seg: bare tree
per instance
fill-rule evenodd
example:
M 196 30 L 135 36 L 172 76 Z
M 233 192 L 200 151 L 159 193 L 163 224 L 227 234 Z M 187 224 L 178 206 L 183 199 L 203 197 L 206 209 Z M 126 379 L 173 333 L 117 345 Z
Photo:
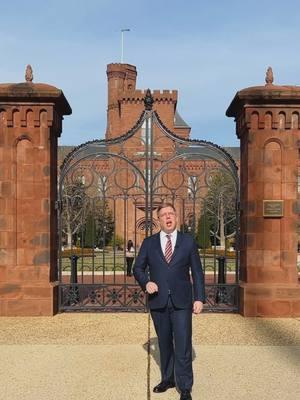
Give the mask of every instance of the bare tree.
M 70 183 L 66 180 L 63 190 L 62 204 L 61 217 L 61 226 L 62 232 L 65 238 L 65 242 L 66 248 L 71 248 L 74 236 L 74 235 L 79 233 L 81 229 L 85 222 L 87 213 L 89 206 L 85 193 L 84 186 L 81 182 Z
M 63 190 L 61 217 L 61 227 L 67 249 L 71 248 L 74 243 L 75 238 L 81 237 L 82 241 L 80 244 L 84 247 L 89 243 L 89 247 L 98 246 L 103 247 L 111 240 L 114 229 L 114 224 L 112 214 L 108 207 L 107 201 L 104 200 L 96 190 L 89 191 L 79 179 L 76 183 L 66 181 Z
M 231 176 L 224 170 L 220 170 L 210 177 L 208 193 L 205 199 L 206 207 L 206 212 L 207 212 L 210 225 L 210 231 L 213 236 L 218 239 L 221 247 L 225 249 L 227 239 L 235 237 L 236 233 L 236 191 L 234 182 Z

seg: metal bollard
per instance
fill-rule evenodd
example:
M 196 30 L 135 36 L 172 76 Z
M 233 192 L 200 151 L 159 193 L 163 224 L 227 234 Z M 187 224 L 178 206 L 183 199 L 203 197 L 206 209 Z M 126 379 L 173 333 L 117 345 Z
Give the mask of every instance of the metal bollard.
M 217 256 L 218 264 L 218 284 L 222 284 L 222 285 L 226 284 L 226 275 L 225 266 L 226 258 L 223 256 L 219 256 L 218 258 Z M 217 289 L 216 296 L 216 303 L 223 303 L 225 302 L 227 293 L 226 292 L 226 288 L 224 287 L 220 287 Z
M 75 255 L 73 255 L 68 258 L 71 260 L 71 271 L 70 282 L 70 286 L 67 297 L 67 305 L 72 306 L 77 306 L 80 300 L 79 288 L 76 284 L 78 283 L 77 278 L 77 261 L 79 257 Z
M 223 256 L 219 256 L 218 258 L 217 256 L 218 264 L 218 284 L 225 284 L 226 282 L 225 268 L 225 264 L 226 258 Z
M 77 278 L 77 261 L 79 257 L 77 255 L 73 255 L 68 258 L 71 260 L 71 271 L 70 282 L 71 284 L 75 284 L 78 283 Z

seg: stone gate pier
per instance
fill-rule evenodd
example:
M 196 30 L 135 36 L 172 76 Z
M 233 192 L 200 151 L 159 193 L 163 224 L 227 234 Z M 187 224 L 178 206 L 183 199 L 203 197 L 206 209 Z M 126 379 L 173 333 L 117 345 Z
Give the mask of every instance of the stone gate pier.
M 26 82 L 17 84 L 0 84 L 0 249 L 0 315 L 53 315 L 56 311 L 56 290 L 57 234 L 55 202 L 57 198 L 57 140 L 61 133 L 63 115 L 71 115 L 71 109 L 62 91 L 50 85 L 33 83 L 32 68 L 28 66 L 26 72 Z
M 235 118 L 237 135 L 241 143 L 241 165 L 240 176 L 241 206 L 240 223 L 241 234 L 240 247 L 241 254 L 240 265 L 240 312 L 246 316 L 258 316 L 283 317 L 300 315 L 300 288 L 297 269 L 297 251 L 300 228 L 299 220 L 300 206 L 299 178 L 300 152 L 300 86 L 274 86 L 272 69 L 268 68 L 265 86 L 250 87 L 237 92 L 228 109 L 226 115 Z

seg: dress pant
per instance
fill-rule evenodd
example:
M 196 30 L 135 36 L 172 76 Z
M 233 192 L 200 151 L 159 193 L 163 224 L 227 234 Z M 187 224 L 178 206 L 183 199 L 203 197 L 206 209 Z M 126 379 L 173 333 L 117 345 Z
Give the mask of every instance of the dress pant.
M 193 383 L 192 358 L 192 309 L 180 309 L 175 307 L 173 303 L 170 294 L 169 296 L 167 306 L 161 309 L 151 310 L 151 315 L 155 328 L 158 339 L 160 353 L 161 373 L 162 381 L 168 381 L 175 382 L 179 390 L 191 390 Z

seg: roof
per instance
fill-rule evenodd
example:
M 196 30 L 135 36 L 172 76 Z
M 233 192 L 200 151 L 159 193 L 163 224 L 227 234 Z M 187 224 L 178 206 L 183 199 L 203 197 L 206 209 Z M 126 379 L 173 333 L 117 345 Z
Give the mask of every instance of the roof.
M 240 147 L 236 147 L 238 146 L 234 147 L 223 147 L 224 150 L 228 152 L 235 161 L 239 161 L 240 159 Z
M 175 111 L 174 120 L 174 127 L 179 128 L 190 128 L 190 127 L 183 119 L 178 112 L 179 111 Z
M 65 157 L 77 146 L 58 146 L 58 159 L 62 161 L 66 158 Z

